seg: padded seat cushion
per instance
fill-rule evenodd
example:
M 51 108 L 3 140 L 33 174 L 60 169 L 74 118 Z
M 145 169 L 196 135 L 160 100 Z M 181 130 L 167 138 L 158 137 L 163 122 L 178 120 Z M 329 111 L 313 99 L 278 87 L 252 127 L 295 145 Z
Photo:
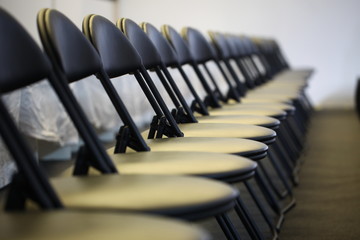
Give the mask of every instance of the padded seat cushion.
M 185 138 L 183 137 L 181 138 L 172 138 L 150 139 L 146 140 L 152 151 L 183 151 L 208 152 L 223 153 L 234 154 L 242 156 L 252 155 L 257 154 L 262 154 L 267 151 L 268 147 L 264 144 L 257 141 L 249 140 L 245 139 L 227 138 L 209 138 L 199 137 L 195 138 L 189 137 Z
M 228 154 L 197 152 L 137 152 L 139 153 L 112 154 L 111 157 L 120 173 L 129 174 L 151 174 L 174 175 L 192 175 L 208 177 L 224 180 L 229 177 L 232 177 L 238 175 L 246 175 L 255 170 L 257 166 L 256 162 L 250 160 L 242 157 Z
M 172 175 L 191 175 L 204 177 L 227 181 L 230 179 L 234 179 L 247 178 L 253 174 L 257 166 L 256 162 L 243 157 L 228 154 L 200 152 L 136 152 L 113 154 L 112 152 L 108 151 L 118 171 L 122 174 L 149 174 Z M 73 166 L 61 171 L 61 176 L 72 176 L 74 168 Z M 96 171 L 94 174 L 98 174 Z
M 245 124 L 249 124 L 266 127 L 271 128 L 275 128 L 279 126 L 280 122 L 278 119 L 273 118 L 265 116 L 244 115 L 222 116 L 199 116 L 195 115 L 199 123 L 230 123 Z
M 270 93 L 252 94 L 250 93 L 245 97 L 250 100 L 247 101 L 252 101 L 249 99 L 255 99 L 263 101 L 265 100 L 268 101 L 277 101 L 286 102 L 296 100 L 300 97 L 299 96 L 298 94 L 278 93 L 274 94 L 275 93 Z
M 210 115 L 216 116 L 231 115 L 249 115 L 262 116 L 266 116 L 275 118 L 280 119 L 284 119 L 287 115 L 285 111 L 280 110 L 276 109 L 265 108 L 259 109 L 261 108 L 252 108 L 234 109 L 234 110 L 227 108 L 219 108 L 215 109 L 209 109 Z
M 260 141 L 265 140 L 272 139 L 276 137 L 276 133 L 270 129 L 258 126 L 242 124 L 210 123 L 188 123 L 186 124 L 179 124 L 179 128 L 184 134 L 185 138 L 190 137 L 223 137 L 242 138 Z M 141 133 L 145 138 L 148 136 L 149 130 L 147 130 Z
M 172 152 L 176 151 L 185 152 L 201 152 L 222 153 L 233 154 L 246 157 L 249 157 L 253 159 L 258 159 L 257 156 L 265 156 L 268 149 L 268 146 L 260 142 L 246 139 L 226 138 L 206 138 L 200 137 L 196 138 L 188 137 L 187 138 L 181 137 L 176 138 L 170 138 L 150 139 L 146 139 L 146 143 L 150 146 L 152 152 Z M 108 148 L 108 153 L 114 153 L 114 147 Z M 127 151 L 129 152 L 134 151 L 128 147 Z
M 123 174 L 119 175 L 111 174 L 107 175 L 79 177 L 64 177 L 51 179 L 51 183 L 54 187 L 65 206 L 69 209 L 124 211 L 144 212 L 162 214 L 173 216 L 186 217 L 187 214 L 200 213 L 201 218 L 210 216 L 214 214 L 213 210 L 222 208 L 225 206 L 232 207 L 232 201 L 238 196 L 239 192 L 229 185 L 216 181 L 202 178 L 194 177 L 155 175 L 129 175 Z
M 23 240 L 23 239 L 32 240 L 47 240 L 100 239 L 114 240 L 125 239 L 129 239 L 146 240 L 151 239 L 166 240 L 170 239 L 179 240 L 204 240 L 209 239 L 208 235 L 196 228 L 182 222 L 159 217 L 125 213 L 98 213 L 70 211 L 60 210 L 62 211 L 40 212 L 28 212 L 22 213 L 0 214 L 0 239 Z
M 229 104 L 223 106 L 223 108 L 236 109 L 260 109 L 268 108 L 271 109 L 280 110 L 288 112 L 293 112 L 295 111 L 295 107 L 288 104 L 280 103 L 275 103 L 267 102 L 265 98 L 264 101 L 265 102 L 249 102 L 245 103 Z

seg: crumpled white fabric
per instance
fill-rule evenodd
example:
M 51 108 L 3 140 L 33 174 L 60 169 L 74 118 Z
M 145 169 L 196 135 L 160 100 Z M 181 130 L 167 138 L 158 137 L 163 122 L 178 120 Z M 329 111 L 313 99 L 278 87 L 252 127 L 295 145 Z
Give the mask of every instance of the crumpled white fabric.
M 12 175 L 16 172 L 16 165 L 3 142 L 2 138 L 0 138 L 0 187 L 2 187 L 10 183 Z M 2 97 L 2 99 L 13 118 L 16 124 L 19 120 L 20 108 L 20 101 L 21 91 L 15 91 Z
M 24 133 L 34 138 L 58 143 L 63 146 L 67 143 L 74 143 L 78 141 L 78 137 L 77 132 L 74 128 L 71 121 L 60 102 L 56 94 L 46 81 L 42 81 L 42 82 L 23 88 L 21 94 L 19 126 Z

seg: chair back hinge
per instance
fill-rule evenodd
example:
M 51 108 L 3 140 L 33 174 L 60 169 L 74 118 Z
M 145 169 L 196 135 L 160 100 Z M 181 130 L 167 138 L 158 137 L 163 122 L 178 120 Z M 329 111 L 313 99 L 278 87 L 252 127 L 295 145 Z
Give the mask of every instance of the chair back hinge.
M 136 151 L 150 151 L 150 149 L 146 144 L 142 144 L 140 140 L 134 137 L 131 133 L 130 127 L 126 125 L 122 125 L 124 126 L 121 126 L 117 135 L 116 136 L 116 142 L 114 152 L 114 154 L 121 153 L 125 153 L 128 146 Z
M 191 118 L 184 110 L 182 107 L 177 108 L 179 109 L 174 108 L 171 112 L 172 115 L 176 121 L 176 123 L 194 123 L 194 122 Z
M 154 116 L 150 125 L 150 130 L 148 135 L 148 139 L 158 138 L 162 138 L 163 134 L 164 135 L 168 137 L 177 137 L 176 132 L 173 127 L 169 124 L 165 116 L 162 116 L 160 117 L 156 115 L 157 116 Z

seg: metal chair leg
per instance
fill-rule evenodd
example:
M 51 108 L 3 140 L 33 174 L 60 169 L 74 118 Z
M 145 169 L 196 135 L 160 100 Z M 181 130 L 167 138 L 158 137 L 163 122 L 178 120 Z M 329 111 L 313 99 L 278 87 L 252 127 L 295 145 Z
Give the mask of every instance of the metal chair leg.
M 250 236 L 252 240 L 263 240 L 264 238 L 263 234 L 262 233 L 259 229 L 257 225 L 252 218 L 243 202 L 239 196 L 236 200 L 235 210 L 237 214 L 241 220 Z
M 241 239 L 240 236 L 227 215 L 227 214 L 224 213 L 217 216 L 216 215 L 216 219 L 218 223 L 223 231 L 225 235 L 228 240 L 239 240 Z
M 287 190 L 288 194 L 288 195 L 293 196 L 292 188 L 288 180 L 284 174 L 283 170 L 280 168 L 279 163 L 278 163 L 276 158 L 271 149 L 269 152 L 268 150 L 268 158 L 274 168 L 282 183 L 286 190 Z
M 258 165 L 261 169 L 264 176 L 274 193 L 276 194 L 278 198 L 282 199 L 286 198 L 289 194 L 289 191 L 288 193 L 287 189 L 282 190 L 277 187 L 274 182 L 270 176 L 268 172 L 261 161 L 260 162 L 259 160 Z M 279 177 L 281 180 L 280 176 Z
M 256 194 L 254 190 L 248 181 L 244 181 L 244 183 L 247 189 L 255 203 L 263 217 L 265 221 L 269 227 L 274 236 L 277 235 L 276 227 L 274 226 L 272 221 L 265 208 Z
M 256 172 L 255 175 L 255 179 L 259 186 L 265 196 L 265 198 L 271 207 L 274 211 L 274 212 L 278 214 L 278 218 L 276 222 L 276 229 L 279 231 L 284 220 L 284 211 L 279 204 L 279 203 L 276 198 L 266 185 L 264 180 L 258 172 Z M 260 169 L 256 170 L 259 171 Z M 285 207 L 288 208 L 288 207 L 289 206 Z

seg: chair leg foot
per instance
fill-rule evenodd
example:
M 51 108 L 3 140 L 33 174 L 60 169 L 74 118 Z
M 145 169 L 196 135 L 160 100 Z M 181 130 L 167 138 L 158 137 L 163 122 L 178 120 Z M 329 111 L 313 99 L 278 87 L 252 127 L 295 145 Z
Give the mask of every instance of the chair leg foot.
M 280 214 L 278 219 L 276 223 L 276 227 L 275 225 L 277 233 L 279 233 L 281 229 L 283 223 L 285 219 L 284 214 Z
M 285 214 L 295 207 L 296 205 L 296 200 L 294 197 L 290 200 L 292 201 L 283 208 L 283 213 Z

